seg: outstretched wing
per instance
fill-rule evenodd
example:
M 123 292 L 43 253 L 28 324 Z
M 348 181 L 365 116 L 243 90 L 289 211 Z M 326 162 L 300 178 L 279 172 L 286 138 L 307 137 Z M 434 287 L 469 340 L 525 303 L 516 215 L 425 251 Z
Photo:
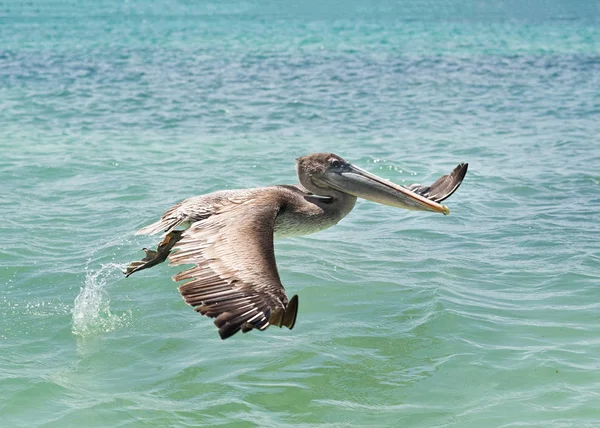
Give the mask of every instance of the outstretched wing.
M 202 314 L 214 318 L 222 340 L 240 331 L 246 332 L 254 328 L 264 330 L 271 324 L 293 328 L 297 310 L 297 295 L 288 301 L 279 277 L 274 254 L 273 235 L 275 220 L 281 206 L 270 201 L 261 202 L 260 198 L 249 200 L 239 205 L 230 205 L 214 213 L 209 217 L 194 223 L 181 236 L 169 258 L 171 265 L 194 264 L 195 266 L 174 276 L 175 281 L 190 279 L 178 288 L 186 302 Z
M 440 202 L 446 199 L 453 194 L 462 182 L 467 172 L 468 167 L 468 163 L 461 163 L 453 170 L 451 174 L 440 177 L 436 182 L 429 186 L 425 186 L 418 184 L 413 184 L 405 186 L 410 190 L 435 202 Z

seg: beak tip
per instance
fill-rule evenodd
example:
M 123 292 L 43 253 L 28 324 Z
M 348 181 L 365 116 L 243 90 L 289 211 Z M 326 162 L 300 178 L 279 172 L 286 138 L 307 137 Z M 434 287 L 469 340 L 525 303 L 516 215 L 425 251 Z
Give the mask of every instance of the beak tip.
M 442 212 L 444 215 L 448 215 L 450 214 L 450 210 L 449 209 L 446 205 L 442 205 Z

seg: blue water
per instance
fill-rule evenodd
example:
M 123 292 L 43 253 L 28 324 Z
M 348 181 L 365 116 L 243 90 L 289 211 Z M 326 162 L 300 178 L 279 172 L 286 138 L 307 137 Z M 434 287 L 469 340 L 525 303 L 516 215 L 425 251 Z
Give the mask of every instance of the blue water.
M 400 1 L 278 2 L 238 1 L 211 3 L 152 1 L 10 1 L 0 4 L 0 420 L 0 427 L 158 426 L 431 427 L 600 427 L 600 170 L 600 9 L 596 1 L 481 2 L 452 0 L 417 2 Z M 163 265 L 125 279 L 119 270 L 156 241 L 133 235 L 180 199 L 217 190 L 296 182 L 294 158 L 316 151 L 330 151 L 397 184 L 430 183 L 460 162 L 470 162 L 469 172 L 461 188 L 447 202 L 451 216 L 409 212 L 362 201 L 338 226 L 311 236 L 277 241 L 276 256 L 285 290 L 301 297 L 296 328 L 255 332 L 221 341 L 213 324 L 185 305 L 170 278 L 178 269 Z

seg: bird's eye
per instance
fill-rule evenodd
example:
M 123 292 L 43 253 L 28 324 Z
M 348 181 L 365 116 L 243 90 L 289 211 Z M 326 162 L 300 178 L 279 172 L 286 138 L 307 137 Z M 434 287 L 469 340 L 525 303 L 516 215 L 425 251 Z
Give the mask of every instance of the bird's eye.
M 339 168 L 341 166 L 341 162 L 340 161 L 336 159 L 332 159 L 330 162 L 331 167 L 335 168 Z

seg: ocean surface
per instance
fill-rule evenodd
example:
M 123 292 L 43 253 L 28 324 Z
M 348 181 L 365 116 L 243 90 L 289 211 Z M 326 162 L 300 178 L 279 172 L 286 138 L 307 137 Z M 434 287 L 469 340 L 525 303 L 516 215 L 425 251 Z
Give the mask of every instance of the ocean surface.
M 465 0 L 395 1 L 178 1 L 7 1 L 0 3 L 0 427 L 600 427 L 600 7 L 598 1 L 479 1 Z M 300 310 L 295 330 L 273 328 L 221 340 L 213 323 L 184 304 L 171 278 L 179 269 L 164 264 L 125 279 L 120 270 L 157 240 L 133 235 L 181 199 L 218 190 L 296 182 L 295 157 L 329 150 L 365 169 L 400 184 L 430 183 L 462 161 L 471 164 L 464 184 L 447 202 L 452 215 L 411 212 L 363 201 L 335 227 L 311 236 L 276 241 L 279 272 L 289 295 L 300 295 Z

